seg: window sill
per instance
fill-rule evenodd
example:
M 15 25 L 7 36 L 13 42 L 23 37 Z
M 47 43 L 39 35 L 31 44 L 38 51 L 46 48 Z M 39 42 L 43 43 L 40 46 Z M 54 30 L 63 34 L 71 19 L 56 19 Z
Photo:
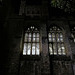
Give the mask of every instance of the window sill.
M 39 55 L 22 55 L 21 58 L 21 60 L 40 60 L 41 56 Z
M 72 59 L 68 56 L 64 55 L 50 55 L 50 59 L 57 60 L 70 60 Z

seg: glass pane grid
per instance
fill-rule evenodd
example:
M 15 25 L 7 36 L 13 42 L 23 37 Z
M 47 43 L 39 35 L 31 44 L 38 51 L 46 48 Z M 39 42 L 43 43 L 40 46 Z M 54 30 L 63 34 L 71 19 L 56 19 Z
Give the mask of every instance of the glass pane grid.
M 49 47 L 50 55 L 65 55 L 66 53 L 65 52 L 65 48 L 63 42 L 64 42 L 63 39 L 63 35 L 61 29 L 60 29 L 55 26 L 52 27 L 52 29 L 51 27 L 48 35 L 49 41 L 50 46 L 49 44 Z
M 40 49 L 39 45 L 40 41 L 39 31 L 37 30 L 38 29 L 33 26 L 32 26 L 29 28 L 28 29 L 25 33 L 24 41 L 23 54 L 24 55 L 39 55 L 40 53 Z
M 52 37 L 51 33 L 49 33 L 48 36 L 50 39 Z
M 32 46 L 32 55 L 35 55 L 35 50 L 36 46 L 35 48 L 35 43 L 33 43 Z
M 32 37 L 32 34 L 30 33 L 29 32 L 28 37 Z
M 39 48 L 39 43 L 37 43 L 36 46 L 36 55 L 37 55 L 41 54 L 39 52 L 40 46 Z
M 52 37 L 55 37 L 55 33 L 52 33 Z
M 52 42 L 52 38 L 49 38 L 49 42 Z
M 54 54 L 53 53 L 52 47 L 49 47 L 50 54 Z
M 31 51 L 31 44 L 30 43 L 26 44 L 28 45 L 27 50 L 27 55 L 30 55 Z
M 56 40 L 54 36 L 52 39 L 53 42 L 56 42 Z

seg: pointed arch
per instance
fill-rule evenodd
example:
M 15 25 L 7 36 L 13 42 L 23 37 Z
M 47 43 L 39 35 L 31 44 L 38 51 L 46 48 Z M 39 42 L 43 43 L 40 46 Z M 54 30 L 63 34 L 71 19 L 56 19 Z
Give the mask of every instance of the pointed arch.
M 23 51 L 23 55 L 39 55 L 40 53 L 40 33 L 38 29 L 36 27 L 32 26 L 30 27 L 26 30 L 24 32 L 24 40 Z
M 49 49 L 50 55 L 66 55 L 66 53 L 64 43 L 62 28 L 61 30 L 60 28 L 56 26 L 53 26 L 49 28 L 48 35 L 49 45 Z

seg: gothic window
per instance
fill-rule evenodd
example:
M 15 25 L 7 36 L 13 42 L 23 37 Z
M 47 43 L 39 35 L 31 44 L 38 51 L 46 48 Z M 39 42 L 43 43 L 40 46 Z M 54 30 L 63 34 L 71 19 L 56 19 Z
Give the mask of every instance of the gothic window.
M 71 38 L 72 36 L 74 43 L 75 41 L 75 27 L 73 27 L 71 31 Z
M 62 30 L 55 26 L 53 26 L 53 27 L 49 29 L 48 36 L 49 40 L 48 38 L 49 42 L 49 49 L 50 55 L 65 55 L 66 54 L 65 49 L 63 35 Z
M 24 42 L 23 51 L 23 55 L 39 55 L 40 53 L 40 34 L 38 30 L 38 29 L 33 26 L 31 26 L 31 27 L 27 29 L 24 33 Z

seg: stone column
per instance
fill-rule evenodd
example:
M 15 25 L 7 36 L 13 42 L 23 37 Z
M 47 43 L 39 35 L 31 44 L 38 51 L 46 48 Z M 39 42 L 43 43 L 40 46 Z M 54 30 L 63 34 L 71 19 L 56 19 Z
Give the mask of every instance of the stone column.
M 42 55 L 41 66 L 42 64 L 41 71 L 41 75 L 50 75 L 50 64 L 49 59 L 48 46 L 48 42 L 47 38 L 48 40 L 47 36 L 46 25 L 45 23 L 42 28 Z

